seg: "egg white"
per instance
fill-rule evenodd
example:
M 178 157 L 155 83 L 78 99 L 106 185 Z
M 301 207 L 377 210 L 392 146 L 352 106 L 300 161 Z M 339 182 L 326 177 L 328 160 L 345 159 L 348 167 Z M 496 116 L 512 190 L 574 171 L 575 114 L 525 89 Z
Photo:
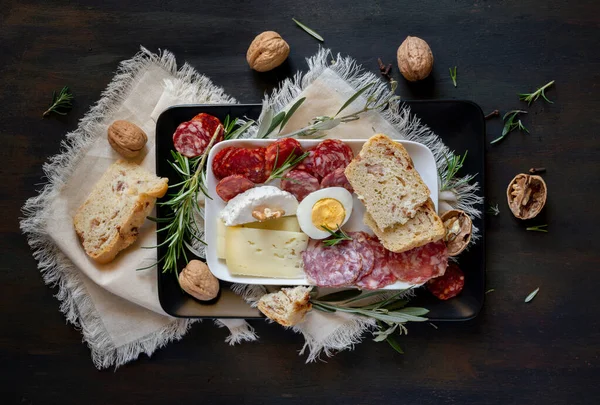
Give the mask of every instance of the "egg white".
M 298 206 L 296 213 L 301 230 L 312 239 L 324 239 L 330 236 L 330 233 L 322 229 L 317 228 L 312 222 L 312 210 L 314 205 L 320 200 L 327 198 L 335 199 L 341 203 L 345 210 L 345 217 L 343 221 L 339 226 L 343 226 L 349 219 L 351 215 L 353 206 L 353 198 L 351 193 L 343 187 L 329 187 L 312 192 L 303 199 Z

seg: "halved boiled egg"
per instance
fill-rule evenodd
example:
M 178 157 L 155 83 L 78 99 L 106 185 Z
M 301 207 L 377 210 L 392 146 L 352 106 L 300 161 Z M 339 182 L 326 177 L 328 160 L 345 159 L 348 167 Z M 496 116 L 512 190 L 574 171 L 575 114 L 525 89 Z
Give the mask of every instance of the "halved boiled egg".
M 299 205 L 296 214 L 301 230 L 312 239 L 324 239 L 330 236 L 330 233 L 326 231 L 324 227 L 332 230 L 336 230 L 347 222 L 351 215 L 353 206 L 353 201 L 352 194 L 344 188 L 340 187 L 331 187 L 318 190 L 311 193 L 302 200 Z

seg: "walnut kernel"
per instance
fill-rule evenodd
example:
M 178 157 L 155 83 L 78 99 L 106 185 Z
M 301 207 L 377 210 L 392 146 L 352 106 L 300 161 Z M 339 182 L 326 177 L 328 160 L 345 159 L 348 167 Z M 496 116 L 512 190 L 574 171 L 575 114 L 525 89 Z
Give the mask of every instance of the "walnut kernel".
M 516 176 L 510 183 L 507 189 L 507 199 L 509 207 L 516 218 L 523 219 L 529 219 L 533 218 L 539 214 L 546 203 L 547 195 L 547 188 L 545 182 L 540 176 L 521 173 Z
M 247 52 L 246 58 L 248 63 L 251 68 L 259 72 L 265 72 L 273 69 L 282 64 L 286 59 L 290 52 L 290 48 L 286 41 L 276 32 L 272 31 L 267 31 L 258 35 L 252 42 Z
M 466 249 L 471 239 L 472 233 L 472 220 L 466 213 L 460 210 L 451 210 L 446 212 L 440 217 L 443 222 L 446 229 L 446 233 L 444 239 L 450 256 L 456 256 Z

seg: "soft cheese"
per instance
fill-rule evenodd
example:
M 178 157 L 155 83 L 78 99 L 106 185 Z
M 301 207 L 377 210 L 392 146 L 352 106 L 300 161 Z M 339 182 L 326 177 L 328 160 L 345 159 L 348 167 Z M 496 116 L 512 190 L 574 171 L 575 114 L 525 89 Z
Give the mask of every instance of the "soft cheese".
M 230 272 L 235 275 L 283 278 L 299 278 L 303 277 L 301 252 L 305 250 L 309 239 L 306 234 L 299 232 L 277 231 L 239 227 L 230 227 L 226 229 L 225 244 L 225 258 Z
M 290 193 L 273 186 L 261 186 L 252 188 L 238 195 L 229 201 L 220 213 L 219 216 L 227 226 L 231 226 L 260 221 L 255 215 L 255 212 L 262 212 L 266 209 L 273 212 L 278 211 L 284 216 L 296 215 L 296 211 L 298 207 L 298 200 Z

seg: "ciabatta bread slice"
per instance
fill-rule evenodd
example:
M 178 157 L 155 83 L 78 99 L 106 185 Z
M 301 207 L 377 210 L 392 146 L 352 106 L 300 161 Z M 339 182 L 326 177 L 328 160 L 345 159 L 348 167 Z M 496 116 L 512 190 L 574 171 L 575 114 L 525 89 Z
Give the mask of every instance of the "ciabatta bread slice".
M 445 228 L 442 221 L 436 213 L 432 200 L 428 199 L 426 203 L 417 209 L 415 216 L 403 225 L 398 224 L 382 230 L 378 227 L 371 215 L 367 212 L 364 216 L 363 220 L 366 225 L 371 228 L 385 248 L 394 252 L 403 252 L 442 239 L 445 234 Z
M 157 198 L 163 196 L 167 190 L 168 178 L 160 178 L 134 163 L 120 160 L 111 165 L 96 184 L 87 199 L 79 209 L 74 217 L 74 227 L 87 255 L 97 262 L 103 264 L 112 261 L 119 252 L 133 243 L 137 238 L 139 229 L 153 208 Z
M 416 215 L 417 209 L 425 203 L 429 197 L 430 191 L 421 178 L 414 166 L 412 159 L 404 147 L 383 134 L 377 134 L 365 142 L 359 155 L 355 157 L 345 170 L 345 174 L 358 197 L 365 205 L 367 210 L 379 229 L 384 229 L 399 224 L 405 224 Z
M 258 302 L 257 307 L 267 317 L 284 326 L 293 326 L 303 321 L 305 315 L 312 307 L 310 301 L 310 295 L 311 287 L 298 286 L 293 288 L 283 288 L 279 291 L 262 296 Z

